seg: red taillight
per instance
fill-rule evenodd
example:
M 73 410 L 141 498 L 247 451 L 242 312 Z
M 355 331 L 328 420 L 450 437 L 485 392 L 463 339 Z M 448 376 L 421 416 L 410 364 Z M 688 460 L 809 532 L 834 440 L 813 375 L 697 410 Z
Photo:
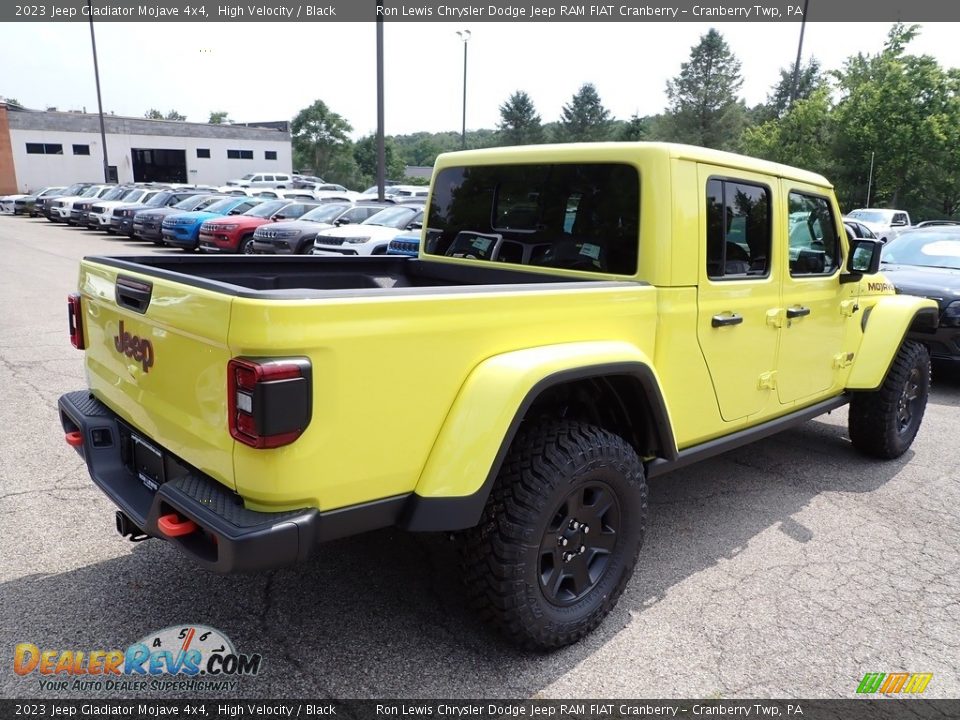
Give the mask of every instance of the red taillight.
M 229 429 L 233 438 L 255 448 L 275 448 L 292 443 L 300 436 L 310 422 L 312 410 L 311 366 L 307 358 L 260 359 L 234 358 L 228 362 L 228 399 Z
M 75 293 L 68 296 L 68 325 L 71 343 L 74 347 L 81 350 L 85 349 L 83 330 L 81 302 L 81 296 Z

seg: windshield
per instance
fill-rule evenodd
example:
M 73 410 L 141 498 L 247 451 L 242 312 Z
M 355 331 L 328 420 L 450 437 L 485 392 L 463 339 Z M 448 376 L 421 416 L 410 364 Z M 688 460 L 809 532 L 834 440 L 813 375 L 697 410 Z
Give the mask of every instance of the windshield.
M 368 225 L 375 225 L 396 228 L 402 228 L 406 227 L 417 213 L 417 209 L 402 207 L 395 207 L 386 209 L 370 217 L 361 224 Z
M 226 213 L 236 206 L 245 201 L 239 198 L 231 197 L 232 198 L 221 199 L 203 208 L 205 211 L 213 213 Z
M 881 211 L 855 210 L 848 214 L 848 217 L 864 222 L 883 223 L 888 222 L 892 214 Z
M 319 207 L 301 216 L 300 220 L 322 223 L 331 223 L 335 220 L 346 210 L 351 206 L 344 204 L 327 204 Z
M 912 233 L 905 233 L 884 246 L 882 253 L 882 263 L 956 269 L 960 269 L 960 231 L 919 231 Z
M 80 196 L 86 198 L 95 197 L 103 189 L 100 187 L 91 187 L 84 191 Z
M 219 196 L 201 195 L 197 195 L 186 198 L 172 207 L 178 210 L 185 210 L 190 211 L 202 208 L 212 203 L 223 199 Z
M 158 193 L 144 203 L 149 207 L 163 207 L 173 194 L 172 192 L 167 191 L 163 191 Z
M 132 203 L 140 201 L 144 196 L 147 191 L 141 190 L 132 190 L 123 195 L 121 199 L 127 202 L 131 202 Z
M 251 173 L 245 175 L 241 177 L 241 180 L 249 180 L 251 179 L 256 175 Z
M 64 189 L 62 194 L 65 196 L 71 196 L 76 195 L 83 189 L 84 185 L 81 183 L 76 183 Z
M 121 199 L 125 194 L 129 192 L 129 188 L 123 188 L 117 187 L 110 190 L 101 196 L 100 199 L 107 201 Z
M 268 218 L 291 203 L 285 200 L 277 200 L 275 201 L 267 201 L 247 211 L 243 215 L 261 218 Z

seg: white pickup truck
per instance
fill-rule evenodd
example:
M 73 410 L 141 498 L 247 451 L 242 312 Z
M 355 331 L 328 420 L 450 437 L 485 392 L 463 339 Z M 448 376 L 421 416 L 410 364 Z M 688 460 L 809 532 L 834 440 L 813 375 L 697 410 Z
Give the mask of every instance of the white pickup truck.
M 871 229 L 880 241 L 885 243 L 891 240 L 913 224 L 907 211 L 893 209 L 875 208 L 855 209 L 846 215 L 846 217 L 857 221 Z

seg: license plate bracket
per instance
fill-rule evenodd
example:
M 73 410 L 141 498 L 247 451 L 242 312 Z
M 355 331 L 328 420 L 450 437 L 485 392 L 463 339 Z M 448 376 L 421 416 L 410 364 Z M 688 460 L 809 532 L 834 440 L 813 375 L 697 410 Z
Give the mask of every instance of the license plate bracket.
M 155 492 L 165 481 L 163 452 L 135 434 L 131 433 L 133 469 L 142 483 L 149 489 Z

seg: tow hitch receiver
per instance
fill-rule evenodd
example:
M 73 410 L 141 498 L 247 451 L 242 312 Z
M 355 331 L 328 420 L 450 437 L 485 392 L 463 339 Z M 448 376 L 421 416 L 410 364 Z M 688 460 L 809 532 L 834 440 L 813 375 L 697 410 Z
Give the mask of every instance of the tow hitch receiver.
M 149 539 L 150 536 L 145 533 L 122 511 L 118 510 L 116 513 L 116 525 L 118 533 L 123 537 L 127 538 L 132 542 L 140 542 Z
M 186 519 L 182 519 L 175 513 L 171 513 L 159 517 L 157 523 L 159 529 L 166 537 L 179 537 L 191 534 L 198 530 L 198 526 L 192 520 Z

